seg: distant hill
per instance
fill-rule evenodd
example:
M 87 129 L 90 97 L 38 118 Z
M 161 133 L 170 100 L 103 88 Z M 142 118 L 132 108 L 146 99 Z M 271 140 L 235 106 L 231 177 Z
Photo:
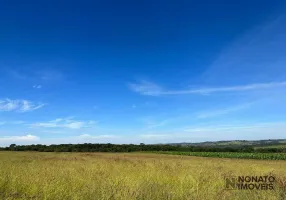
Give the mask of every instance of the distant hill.
M 192 146 L 211 147 L 241 147 L 250 146 L 256 148 L 286 148 L 286 139 L 271 139 L 267 140 L 237 140 L 221 141 L 209 142 L 211 141 L 196 143 L 169 143 L 169 145 L 182 146 Z

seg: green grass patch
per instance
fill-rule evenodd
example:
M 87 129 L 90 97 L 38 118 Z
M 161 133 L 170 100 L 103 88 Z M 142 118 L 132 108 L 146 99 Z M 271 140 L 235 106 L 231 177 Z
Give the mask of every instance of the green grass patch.
M 193 156 L 208 157 L 227 158 L 232 158 L 247 159 L 251 159 L 270 160 L 286 160 L 286 153 L 250 153 L 230 152 L 175 152 L 161 151 L 159 152 L 152 152 L 154 153 L 163 154 L 178 155 Z

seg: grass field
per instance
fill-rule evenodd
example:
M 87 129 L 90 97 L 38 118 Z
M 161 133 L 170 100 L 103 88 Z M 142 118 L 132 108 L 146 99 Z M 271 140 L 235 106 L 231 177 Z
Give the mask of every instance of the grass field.
M 34 199 L 63 200 L 118 199 L 127 200 L 144 199 L 148 200 L 159 199 L 166 200 L 170 199 L 219 200 L 249 199 L 250 200 L 279 200 L 286 199 L 286 161 L 264 160 L 252 160 L 217 158 L 209 158 L 186 156 L 167 155 L 140 153 L 54 153 L 24 152 L 0 152 L 0 199 Z M 259 190 L 246 191 L 238 190 L 225 190 L 225 186 L 224 177 L 248 175 L 252 176 L 267 175 L 271 175 L 276 177 L 277 182 L 275 191 L 265 190 L 267 191 Z

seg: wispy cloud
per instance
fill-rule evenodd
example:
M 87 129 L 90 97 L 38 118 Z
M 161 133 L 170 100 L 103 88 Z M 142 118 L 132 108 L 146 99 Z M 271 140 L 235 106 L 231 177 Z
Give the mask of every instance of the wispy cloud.
M 74 144 L 83 143 L 116 143 L 120 144 L 137 143 L 165 143 L 188 142 L 214 141 L 223 140 L 252 140 L 285 138 L 286 122 L 270 122 L 268 123 L 257 123 L 223 124 L 211 126 L 195 126 L 184 129 L 180 129 L 169 131 L 155 131 L 146 133 L 142 132 L 138 135 L 134 134 L 130 135 L 104 134 L 94 134 L 86 133 L 74 135 L 68 135 L 60 137 L 40 138 L 33 134 L 21 136 L 10 136 L 0 137 L 0 146 L 12 144 L 10 143 L 23 144 L 39 143 L 37 141 L 43 144 L 66 144 L 70 143 Z
M 41 130 L 42 133 L 45 133 L 52 134 L 50 133 L 55 134 L 63 134 L 66 132 L 63 130 L 54 130 L 48 129 L 50 130 Z
M 53 81 L 62 80 L 64 77 L 63 73 L 60 72 L 56 70 L 48 69 L 50 70 L 44 70 L 36 71 L 35 73 L 40 80 L 47 81 Z
M 29 135 L 19 136 L 8 136 L 0 137 L 0 143 L 5 143 L 20 142 L 31 142 L 38 141 L 39 139 L 39 137 L 38 136 L 27 134 Z
M 154 128 L 163 126 L 167 124 L 170 120 L 171 119 L 159 120 L 153 118 L 155 117 L 150 116 L 146 117 L 139 119 L 139 121 L 143 122 L 143 123 L 145 127 L 145 128 L 149 129 L 153 129 Z
M 31 111 L 36 110 L 42 107 L 47 104 L 41 103 L 32 102 L 28 100 L 13 100 L 6 98 L 8 99 L 4 99 L 0 100 L 0 111 L 12 111 L 23 112 L 27 112 Z
M 162 120 L 164 121 L 149 123 L 147 126 L 147 128 L 150 129 L 163 126 L 167 124 L 168 122 L 168 120 Z
M 222 92 L 237 92 L 253 90 L 264 90 L 279 87 L 285 87 L 286 85 L 286 81 L 278 82 L 258 83 L 243 85 L 230 86 L 216 87 L 208 87 L 191 89 L 179 90 L 165 90 L 161 87 L 155 84 L 156 83 L 145 82 L 147 81 L 142 81 L 138 83 L 129 84 L 130 89 L 142 95 L 158 96 L 163 95 L 173 95 L 194 94 L 208 94 Z
M 282 125 L 285 126 L 285 123 L 282 123 L 277 122 L 273 123 L 259 123 L 247 125 L 248 124 L 242 125 L 224 125 L 214 126 L 198 127 L 186 129 L 183 131 L 188 132 L 209 132 L 226 131 L 235 131 L 243 129 L 254 129 L 266 127 L 277 127 Z
M 143 95 L 150 95 L 154 96 L 162 94 L 163 91 L 161 87 L 158 85 L 154 83 L 149 82 L 144 80 L 143 80 L 138 83 L 130 83 L 128 84 L 131 90 L 133 90 L 135 92 L 139 93 Z
M 97 139 L 112 138 L 117 138 L 120 136 L 112 135 L 106 135 L 108 134 L 102 135 L 95 135 L 85 134 L 81 134 L 83 135 L 79 135 L 78 137 L 84 139 Z
M 0 121 L 0 125 L 5 125 L 10 124 L 14 125 L 19 124 L 23 124 L 26 122 L 22 121 L 18 120 L 19 121 Z
M 211 110 L 202 112 L 197 115 L 197 118 L 202 119 L 206 118 L 215 117 L 228 114 L 229 113 L 230 113 L 245 109 L 249 107 L 254 103 L 252 101 L 251 103 L 247 103 L 239 105 L 234 105 L 236 106 L 229 107 L 222 109 Z
M 9 75 L 16 79 L 25 80 L 29 77 L 28 76 L 22 72 L 14 70 L 10 70 L 12 71 L 8 71 Z
M 8 75 L 9 76 L 20 81 L 27 81 L 40 83 L 45 82 L 52 82 L 57 81 L 64 80 L 65 76 L 63 73 L 54 68 L 48 68 L 44 69 L 35 67 L 35 69 L 33 66 L 33 70 L 32 70 L 28 68 L 24 68 L 12 69 L 14 70 L 7 69 L 6 72 Z M 38 84 L 33 86 L 36 88 L 42 85 Z
M 42 87 L 42 85 L 33 85 L 33 88 L 37 89 L 41 89 Z
M 68 136 L 64 137 L 48 138 L 44 139 L 46 140 L 41 139 L 41 143 L 44 144 L 50 145 L 51 144 L 73 144 L 92 143 L 116 143 L 120 144 L 124 143 L 124 137 L 126 140 L 126 137 L 119 136 L 115 135 L 105 134 L 100 135 L 86 134 L 80 134 L 82 135 Z M 8 144 L 9 146 L 9 142 L 6 142 L 6 146 Z
M 75 129 L 79 129 L 81 128 L 90 126 L 95 124 L 96 122 L 91 120 L 89 121 L 79 121 L 73 120 L 69 118 L 57 118 L 57 119 L 45 122 L 39 122 L 30 124 L 31 127 L 35 127 L 52 128 L 62 128 Z
M 140 135 L 140 137 L 145 138 L 161 138 L 172 137 L 172 135 L 160 134 L 144 134 Z

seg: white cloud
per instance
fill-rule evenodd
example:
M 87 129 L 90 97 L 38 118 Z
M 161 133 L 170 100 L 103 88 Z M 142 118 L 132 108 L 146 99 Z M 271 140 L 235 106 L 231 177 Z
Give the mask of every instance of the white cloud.
M 41 133 L 45 133 L 52 134 L 50 133 L 55 134 L 63 134 L 66 132 L 62 130 L 52 130 L 48 129 L 50 130 L 41 130 Z
M 273 122 L 271 123 L 241 124 L 237 124 L 221 125 L 213 126 L 193 127 L 185 130 L 185 134 L 191 137 L 195 136 L 201 139 L 196 141 L 208 141 L 231 140 L 249 140 L 272 139 L 285 139 L 286 122 Z
M 33 88 L 37 89 L 41 89 L 42 87 L 42 85 L 33 85 Z
M 24 124 L 26 122 L 19 120 L 15 121 L 8 122 L 11 124 Z
M 0 125 L 12 124 L 16 125 L 14 124 L 23 124 L 26 122 L 22 121 L 18 120 L 19 121 L 0 121 Z
M 135 144 L 144 143 L 148 144 L 161 143 L 194 142 L 210 141 L 229 140 L 248 140 L 271 139 L 281 139 L 285 138 L 286 122 L 273 122 L 271 123 L 266 123 L 232 124 L 208 126 L 196 126 L 190 127 L 184 131 L 182 129 L 162 131 L 154 131 L 146 133 L 142 132 L 139 134 L 116 135 L 107 133 L 107 134 L 96 135 L 88 133 L 85 133 L 72 136 L 53 137 L 44 139 L 33 135 L 0 137 L 0 146 L 8 145 L 12 143 L 21 144 L 33 144 L 37 143 L 46 144 L 66 144 L 73 143 L 71 144 L 94 143 L 107 143 L 122 144 L 135 143 Z
M 168 122 L 168 120 L 164 120 L 156 123 L 151 123 L 147 125 L 147 128 L 150 129 L 163 126 L 167 124 Z
M 229 113 L 234 112 L 245 109 L 251 106 L 254 103 L 245 103 L 247 104 L 238 105 L 222 109 L 213 110 L 202 112 L 197 115 L 197 118 L 202 119 L 206 118 L 215 117 L 228 114 Z
M 46 122 L 39 122 L 31 124 L 30 125 L 31 127 L 35 127 L 52 128 L 62 128 L 75 129 L 79 129 L 85 127 L 89 127 L 87 126 L 92 125 L 96 123 L 96 122 L 91 120 L 89 121 L 79 121 L 73 120 L 70 118 L 57 118 L 57 119 Z
M 140 137 L 145 138 L 159 138 L 164 137 L 162 138 L 169 137 L 174 137 L 172 135 L 160 134 L 142 134 L 144 135 L 140 135 Z
M 86 123 L 90 125 L 97 124 L 97 121 L 91 120 L 90 120 Z
M 165 131 L 155 132 L 148 134 L 142 134 L 137 137 L 139 142 L 148 143 L 164 143 L 187 142 L 196 142 L 209 141 L 232 140 L 249 140 L 272 139 L 285 139 L 286 122 L 273 122 L 271 123 L 235 124 L 197 127 L 195 126 L 184 131 L 183 130 L 171 131 L 172 132 Z
M 0 137 L 0 143 L 5 143 L 20 142 L 31 142 L 38 141 L 39 139 L 39 137 L 38 136 L 27 134 L 29 135 L 19 136 L 8 136 Z
M 10 74 L 13 78 L 22 80 L 26 80 L 28 78 L 27 75 L 26 75 L 19 71 L 13 70 L 9 71 L 8 70 L 9 76 Z
M 149 117 L 145 117 L 140 119 L 139 120 L 144 123 L 145 127 L 148 129 L 152 129 L 158 127 L 165 126 L 169 121 L 170 123 L 170 119 L 162 120 L 153 119 L 155 118 L 151 116 L 147 116 Z
M 183 131 L 188 132 L 208 132 L 225 131 L 235 131 L 243 129 L 253 129 L 269 127 L 276 127 L 285 126 L 285 123 L 281 123 L 277 122 L 275 123 L 261 123 L 246 125 L 248 124 L 242 125 L 224 125 L 214 126 L 198 127 L 186 129 Z
M 79 137 L 83 138 L 87 138 L 92 136 L 88 134 L 83 134 L 79 136 Z
M 144 81 L 140 81 L 142 82 L 134 84 L 129 84 L 130 89 L 140 94 L 145 95 L 157 96 L 164 95 L 170 95 L 191 94 L 208 94 L 222 92 L 237 92 L 253 90 L 261 90 L 270 89 L 278 87 L 285 87 L 286 85 L 286 81 L 278 82 L 258 83 L 243 85 L 232 86 L 216 87 L 199 88 L 195 89 L 177 90 L 164 90 L 159 86 L 153 83 L 148 82 Z
M 38 66 L 33 67 L 33 70 L 25 69 L 15 69 L 13 70 L 7 69 L 7 73 L 12 77 L 19 80 L 37 83 L 41 83 L 45 82 L 46 83 L 64 80 L 65 77 L 63 73 L 54 68 L 48 68 L 42 67 L 47 64 L 46 63 L 42 63 L 40 68 L 36 67 Z M 39 84 L 35 84 L 37 85 L 33 85 L 33 88 L 40 89 L 42 86 Z
M 74 122 L 68 122 L 62 126 L 64 127 L 72 129 L 78 129 L 83 127 L 84 126 L 84 122 L 76 121 L 72 121 Z
M 123 136 L 112 135 L 106 134 L 99 135 L 85 134 L 80 134 L 82 135 L 72 136 L 63 137 L 51 138 L 46 138 L 45 140 L 41 140 L 41 143 L 44 144 L 50 145 L 51 144 L 74 144 L 93 143 L 110 143 L 117 144 L 130 143 L 130 139 L 128 142 L 128 138 Z
M 79 138 L 88 139 L 96 139 L 111 138 L 116 138 L 119 136 L 111 135 L 106 135 L 108 134 L 102 135 L 97 135 L 93 136 L 95 135 L 85 134 L 81 134 L 83 135 L 78 136 Z
M 38 77 L 43 81 L 53 81 L 62 80 L 64 78 L 64 74 L 59 71 L 51 69 L 47 69 L 45 70 L 41 70 L 34 73 L 38 76 L 36 77 Z
M 31 111 L 36 110 L 42 107 L 47 104 L 39 103 L 37 103 L 26 100 L 12 100 L 7 98 L 5 99 L 0 100 L 0 111 L 12 111 L 23 112 L 27 112 Z
M 130 89 L 141 94 L 146 95 L 150 95 L 154 96 L 159 95 L 163 92 L 161 87 L 153 83 L 146 81 L 143 80 L 138 83 L 130 83 L 129 85 Z

